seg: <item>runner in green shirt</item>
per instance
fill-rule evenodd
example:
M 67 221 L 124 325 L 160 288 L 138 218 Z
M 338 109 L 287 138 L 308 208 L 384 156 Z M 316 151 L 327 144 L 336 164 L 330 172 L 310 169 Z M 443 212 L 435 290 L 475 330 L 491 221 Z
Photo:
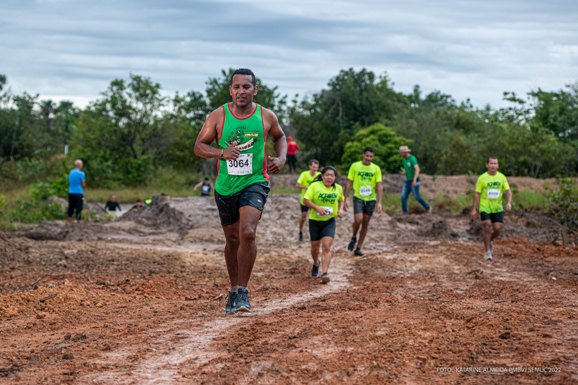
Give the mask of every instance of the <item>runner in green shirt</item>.
M 301 189 L 301 194 L 299 202 L 301 209 L 301 215 L 299 221 L 299 241 L 303 241 L 303 229 L 304 225 L 309 209 L 310 208 L 304 205 L 303 198 L 307 189 L 315 179 L 320 173 L 318 170 L 319 168 L 319 161 L 315 159 L 309 160 L 309 170 L 303 171 L 300 175 L 296 183 L 297 188 Z
M 233 101 L 218 108 L 209 114 L 196 140 L 194 151 L 196 155 L 205 158 L 217 158 L 218 175 L 215 187 L 215 197 L 223 230 L 226 238 L 225 257 L 231 286 L 226 305 L 226 314 L 233 314 L 237 312 L 247 312 L 251 310 L 247 288 L 256 257 L 257 250 L 255 240 L 257 226 L 269 192 L 269 172 L 278 174 L 285 164 L 287 147 L 286 138 L 275 114 L 271 111 L 255 103 L 254 98 L 259 90 L 254 73 L 248 69 L 238 69 L 231 75 L 229 91 Z M 265 156 L 265 142 L 267 138 L 272 138 L 277 157 Z M 218 147 L 211 146 L 214 141 Z
M 379 214 L 382 210 L 382 176 L 380 167 L 371 162 L 374 158 L 375 154 L 372 148 L 367 147 L 363 151 L 362 160 L 352 164 L 349 170 L 347 183 L 345 190 L 345 197 L 348 197 L 350 191 L 353 186 L 353 197 L 354 219 L 352 226 L 352 237 L 347 247 L 349 251 L 354 251 L 354 255 L 363 257 L 364 255 L 361 249 L 368 230 L 370 220 L 376 208 Z M 356 238 L 359 232 L 359 239 Z
M 471 211 L 472 218 L 476 219 L 479 206 L 479 210 L 483 231 L 483 238 L 485 254 L 484 259 L 488 260 L 492 260 L 493 256 L 493 240 L 498 237 L 503 227 L 504 216 L 503 197 L 506 196 L 506 211 L 510 211 L 512 196 L 510 188 L 506 178 L 502 173 L 498 172 L 499 165 L 497 157 L 489 157 L 486 165 L 487 171 L 478 178 L 475 189 L 473 207 Z
M 320 282 L 325 284 L 330 281 L 328 273 L 329 266 L 332 258 L 331 248 L 335 235 L 336 223 L 335 218 L 342 215 L 344 204 L 344 197 L 342 187 L 335 182 L 337 175 L 336 169 L 331 166 L 327 166 L 322 169 L 321 173 L 309 187 L 304 196 L 304 202 L 307 207 L 311 208 L 309 216 L 309 229 L 311 244 L 311 252 L 313 263 L 311 273 L 312 277 L 320 276 Z M 322 257 L 320 262 L 319 255 L 319 250 L 321 246 Z M 319 274 L 319 267 L 321 267 L 321 274 Z

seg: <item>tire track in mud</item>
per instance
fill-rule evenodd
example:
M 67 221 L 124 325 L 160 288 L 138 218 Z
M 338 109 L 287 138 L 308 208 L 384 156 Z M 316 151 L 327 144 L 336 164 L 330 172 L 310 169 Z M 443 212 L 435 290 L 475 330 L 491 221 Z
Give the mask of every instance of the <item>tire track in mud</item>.
M 316 290 L 262 303 L 259 307 L 247 314 L 232 316 L 219 316 L 215 319 L 209 320 L 198 318 L 178 321 L 164 325 L 149 332 L 151 341 L 147 350 L 152 351 L 145 360 L 129 368 L 116 368 L 79 378 L 76 384 L 151 384 L 173 384 L 178 378 L 179 366 L 186 363 L 189 367 L 193 366 L 199 368 L 222 353 L 210 347 L 215 338 L 225 333 L 229 329 L 243 322 L 249 322 L 253 319 L 301 304 L 342 290 L 351 286 L 348 277 L 352 274 L 353 264 L 350 258 L 333 258 L 331 269 L 331 282 L 326 285 L 319 285 Z M 137 348 L 129 348 L 122 351 L 110 352 L 93 363 L 110 368 L 118 360 L 127 359 L 136 352 Z

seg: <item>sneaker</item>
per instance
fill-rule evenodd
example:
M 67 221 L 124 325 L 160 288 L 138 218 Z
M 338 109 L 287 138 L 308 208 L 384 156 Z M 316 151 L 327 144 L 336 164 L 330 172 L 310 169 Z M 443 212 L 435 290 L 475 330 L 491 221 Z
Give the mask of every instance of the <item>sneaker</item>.
M 356 248 L 354 252 L 354 255 L 359 257 L 363 257 L 366 255 L 358 248 Z
M 235 312 L 250 312 L 251 310 L 251 306 L 249 302 L 248 292 L 248 288 L 239 288 L 236 297 Z
M 432 207 L 430 206 L 427 210 L 427 214 L 432 214 Z
M 484 258 L 485 260 L 490 261 L 492 260 L 492 254 L 491 250 L 487 250 L 489 251 L 486 251 Z
M 330 279 L 327 272 L 325 273 L 323 273 L 321 277 L 320 283 L 322 284 L 326 284 L 330 282 Z
M 299 241 L 303 241 L 303 232 L 300 231 L 299 234 Z
M 347 248 L 349 251 L 353 251 L 356 243 L 356 237 L 352 237 L 351 240 L 348 245 Z
M 319 273 L 319 265 L 317 265 L 313 264 L 311 271 L 311 276 L 313 277 L 317 277 Z
M 237 297 L 237 293 L 235 292 L 230 292 L 229 290 L 229 292 L 226 305 L 226 314 L 234 314 L 236 311 L 235 306 Z

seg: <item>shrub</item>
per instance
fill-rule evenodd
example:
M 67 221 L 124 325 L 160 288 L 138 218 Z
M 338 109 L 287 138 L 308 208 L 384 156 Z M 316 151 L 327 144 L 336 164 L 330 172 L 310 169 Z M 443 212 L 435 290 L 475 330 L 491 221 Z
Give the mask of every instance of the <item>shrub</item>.
M 562 178 L 558 184 L 558 189 L 554 190 L 548 195 L 549 203 L 549 211 L 560 220 L 560 222 L 568 226 L 569 229 L 574 230 L 578 230 L 578 188 L 575 181 L 569 178 Z

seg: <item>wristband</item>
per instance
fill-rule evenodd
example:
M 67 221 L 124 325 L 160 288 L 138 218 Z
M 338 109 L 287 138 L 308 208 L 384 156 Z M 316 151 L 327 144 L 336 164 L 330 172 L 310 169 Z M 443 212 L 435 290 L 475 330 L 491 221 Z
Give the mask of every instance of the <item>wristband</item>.
M 224 159 L 224 149 L 221 149 L 221 152 L 219 157 L 220 159 Z

